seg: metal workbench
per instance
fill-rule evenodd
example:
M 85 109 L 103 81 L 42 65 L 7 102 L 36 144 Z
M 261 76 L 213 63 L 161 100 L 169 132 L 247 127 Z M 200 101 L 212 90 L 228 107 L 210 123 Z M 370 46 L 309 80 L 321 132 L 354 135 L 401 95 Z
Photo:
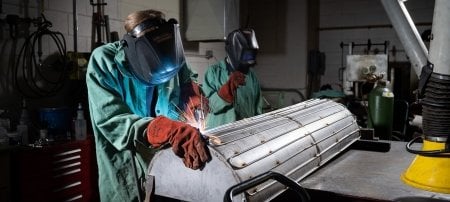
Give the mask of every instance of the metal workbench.
M 392 141 L 390 145 L 390 150 L 385 152 L 350 149 L 337 157 L 300 182 L 301 186 L 313 191 L 331 193 L 354 198 L 382 201 L 428 201 L 429 198 L 433 201 L 450 201 L 450 194 L 444 194 L 426 191 L 409 186 L 405 184 L 401 181 L 400 176 L 408 167 L 416 155 L 407 152 L 405 148 L 406 142 L 400 142 Z

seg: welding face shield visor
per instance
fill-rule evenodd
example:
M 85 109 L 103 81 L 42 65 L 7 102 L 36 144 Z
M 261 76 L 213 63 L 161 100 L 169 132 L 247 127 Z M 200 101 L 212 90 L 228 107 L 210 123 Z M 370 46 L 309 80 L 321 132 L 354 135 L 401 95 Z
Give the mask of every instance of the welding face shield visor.
M 230 33 L 227 37 L 225 47 L 229 61 L 233 70 L 242 71 L 240 72 L 247 73 L 248 69 L 256 64 L 256 56 L 259 48 L 254 31 L 251 29 L 239 29 L 241 30 L 236 30 Z
M 161 20 L 147 20 L 141 23 L 132 30 L 132 32 L 125 34 L 122 42 L 124 46 L 125 54 L 130 65 L 129 65 L 131 73 L 138 79 L 147 85 L 156 85 L 164 83 L 174 77 L 185 63 L 184 52 L 178 25 L 175 19 L 170 19 L 169 21 Z M 141 36 L 138 34 L 144 31 L 146 32 Z

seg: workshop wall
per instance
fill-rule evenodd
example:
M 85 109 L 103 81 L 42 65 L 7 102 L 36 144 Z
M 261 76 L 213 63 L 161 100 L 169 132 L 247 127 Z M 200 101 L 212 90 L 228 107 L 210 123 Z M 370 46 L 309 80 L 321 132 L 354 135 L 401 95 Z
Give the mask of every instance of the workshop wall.
M 260 48 L 257 60 L 257 64 L 254 69 L 263 88 L 270 88 L 296 89 L 305 94 L 307 55 L 307 0 L 247 0 L 242 2 L 251 6 L 247 14 L 241 17 L 241 24 L 244 24 L 246 19 L 249 19 L 249 26 L 255 30 Z M 220 42 L 200 42 L 198 52 L 194 52 L 197 56 L 188 56 L 188 60 L 193 67 L 200 74 L 200 81 L 203 81 L 203 75 L 206 70 L 207 66 L 215 63 L 225 57 L 224 44 Z M 265 93 L 272 104 L 291 105 L 302 100 L 301 96 L 295 92 L 273 91 Z M 203 57 L 208 50 L 212 50 L 214 57 L 209 59 Z M 277 103 L 281 100 L 282 103 Z
M 340 84 L 338 73 L 339 69 L 345 64 L 345 57 L 348 53 L 348 48 L 344 48 L 344 63 L 342 66 L 340 42 L 347 43 L 353 42 L 358 44 L 365 43 L 370 39 L 372 43 L 384 43 L 384 41 L 389 41 L 388 49 L 390 62 L 395 62 L 408 61 L 407 57 L 399 40 L 394 29 L 387 26 L 392 25 L 380 1 L 366 0 L 348 0 L 344 1 L 338 0 L 320 0 L 320 37 L 319 41 L 320 51 L 324 52 L 326 56 L 326 69 L 321 81 L 322 84 Z M 405 4 L 412 18 L 415 23 L 424 23 L 425 25 L 417 26 L 420 35 L 425 29 L 431 29 L 434 5 L 434 0 L 425 1 L 421 0 L 407 0 Z M 355 47 L 354 53 L 363 54 L 364 47 Z M 382 52 L 383 46 L 374 46 L 370 49 L 378 48 Z M 375 27 L 381 25 L 386 25 L 385 27 Z M 411 75 L 415 76 L 413 69 Z M 394 45 L 396 50 L 394 52 Z
M 130 13 L 137 10 L 141 10 L 151 8 L 160 10 L 166 13 L 168 18 L 169 17 L 179 18 L 179 0 L 142 0 L 138 1 L 130 0 L 108 0 L 105 9 L 105 14 L 109 16 L 110 30 L 119 32 L 119 38 L 124 34 L 123 23 L 123 19 Z M 43 12 L 47 19 L 53 23 L 53 30 L 58 31 L 64 34 L 66 38 L 67 46 L 68 50 L 73 50 L 73 1 L 47 0 L 49 1 L 42 1 Z M 90 4 L 89 0 L 76 0 L 77 7 L 78 25 L 78 48 L 80 52 L 90 52 L 91 35 L 92 27 L 92 13 L 96 12 Z M 4 0 L 3 3 L 2 15 L 3 19 L 7 14 L 12 14 L 19 15 L 19 17 L 25 17 L 36 18 L 39 12 L 37 7 L 38 5 L 37 1 L 21 0 Z M 7 27 L 4 31 L 8 31 Z
M 14 83 L 17 77 L 15 74 L 17 67 L 18 56 L 27 36 L 29 36 L 37 30 L 36 26 L 29 21 L 36 20 L 42 10 L 45 18 L 53 24 L 48 30 L 60 32 L 64 36 L 66 44 L 66 50 L 71 53 L 74 49 L 73 6 L 73 0 L 3 0 L 0 9 L 0 106 L 0 110 L 8 109 L 9 113 L 5 116 L 9 116 L 13 119 L 17 119 L 23 98 L 27 99 L 29 109 L 36 110 L 43 107 L 76 107 L 76 103 L 85 100 L 85 95 L 81 95 L 85 89 L 85 84 L 83 74 L 77 78 L 71 78 L 62 88 L 58 93 L 47 96 L 35 96 L 29 97 L 25 96 L 18 91 Z M 180 14 L 180 0 L 104 0 L 107 4 L 105 7 L 105 13 L 109 18 L 110 31 L 117 31 L 120 39 L 124 35 L 123 21 L 126 16 L 133 11 L 147 9 L 151 8 L 160 10 L 166 13 L 166 17 L 171 18 L 179 18 Z M 83 53 L 91 53 L 92 20 L 93 12 L 96 12 L 90 4 L 89 0 L 76 0 L 76 8 L 78 30 L 76 43 L 78 52 Z M 43 38 L 42 43 L 42 55 L 41 57 L 43 64 L 54 62 L 54 56 L 58 49 L 55 42 L 48 36 Z M 18 19 L 17 23 L 10 24 L 11 15 L 16 15 Z M 46 89 L 46 86 L 38 82 L 30 82 L 43 88 Z M 51 74 L 51 68 L 62 68 L 54 64 L 46 74 Z M 17 73 L 22 76 L 22 70 Z M 23 57 L 18 60 L 23 62 Z M 37 47 L 35 53 L 37 59 Z M 18 81 L 24 83 L 22 79 Z M 97 4 L 97 0 L 93 1 Z

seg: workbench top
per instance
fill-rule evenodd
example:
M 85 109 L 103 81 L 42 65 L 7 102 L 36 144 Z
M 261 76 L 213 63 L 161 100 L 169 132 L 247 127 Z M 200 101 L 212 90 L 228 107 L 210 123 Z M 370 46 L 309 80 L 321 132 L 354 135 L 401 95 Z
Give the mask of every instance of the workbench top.
M 346 151 L 333 160 L 324 165 L 315 172 L 300 182 L 300 185 L 308 189 L 324 191 L 352 197 L 388 201 L 406 201 L 410 200 L 431 198 L 445 201 L 450 200 L 450 194 L 444 194 L 426 191 L 412 187 L 403 183 L 399 177 L 409 166 L 416 155 L 407 152 L 405 148 L 406 142 L 402 142 L 392 141 L 390 150 L 386 152 L 369 151 L 352 149 Z

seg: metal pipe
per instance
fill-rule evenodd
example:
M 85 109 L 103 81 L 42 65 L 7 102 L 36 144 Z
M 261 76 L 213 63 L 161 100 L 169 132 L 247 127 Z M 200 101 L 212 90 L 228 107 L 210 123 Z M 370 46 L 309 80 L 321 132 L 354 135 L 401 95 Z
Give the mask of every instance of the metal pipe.
M 427 64 L 427 58 L 428 52 L 411 18 L 402 0 L 381 0 L 382 4 L 383 5 L 390 20 L 408 56 L 417 75 L 420 76 L 421 71 L 422 67 Z
M 389 28 L 393 28 L 393 25 L 391 24 L 378 24 L 374 25 L 365 25 L 347 26 L 339 26 L 321 27 L 317 29 L 320 31 L 326 31 L 339 30 L 343 30 L 362 29 L 380 29 Z M 415 23 L 415 26 L 431 26 L 432 24 L 432 22 L 418 22 L 420 23 Z
M 446 0 L 436 0 L 435 4 L 433 20 L 432 33 L 431 37 L 429 58 L 430 62 L 434 65 L 434 73 L 442 74 L 446 75 L 450 75 L 450 11 L 450 1 Z
M 73 40 L 74 44 L 74 53 L 77 53 L 77 33 L 78 29 L 77 24 L 77 5 L 76 1 L 78 0 L 73 0 L 73 26 L 74 42 Z
M 423 107 L 422 113 L 423 117 L 423 122 L 424 134 L 428 136 L 439 136 L 448 137 L 450 133 L 450 128 L 448 127 L 450 123 L 450 111 L 448 110 L 450 107 L 449 95 L 450 91 L 450 87 L 448 87 L 450 83 L 450 50 L 450 28 L 448 25 L 450 22 L 450 1 L 444 0 L 436 0 L 435 4 L 430 49 L 430 61 L 433 65 L 433 72 L 427 82 L 425 89 L 425 96 L 422 101 Z
M 228 36 L 226 24 L 227 20 L 227 6 L 226 2 L 228 1 L 223 1 L 224 5 L 223 3 L 224 7 L 223 5 L 223 39 L 226 40 L 227 34 Z
M 275 91 L 290 92 L 298 94 L 301 99 L 303 99 L 300 101 L 305 101 L 306 99 L 306 98 L 300 90 L 301 89 L 291 88 L 273 88 L 261 87 L 261 90 L 264 91 Z

